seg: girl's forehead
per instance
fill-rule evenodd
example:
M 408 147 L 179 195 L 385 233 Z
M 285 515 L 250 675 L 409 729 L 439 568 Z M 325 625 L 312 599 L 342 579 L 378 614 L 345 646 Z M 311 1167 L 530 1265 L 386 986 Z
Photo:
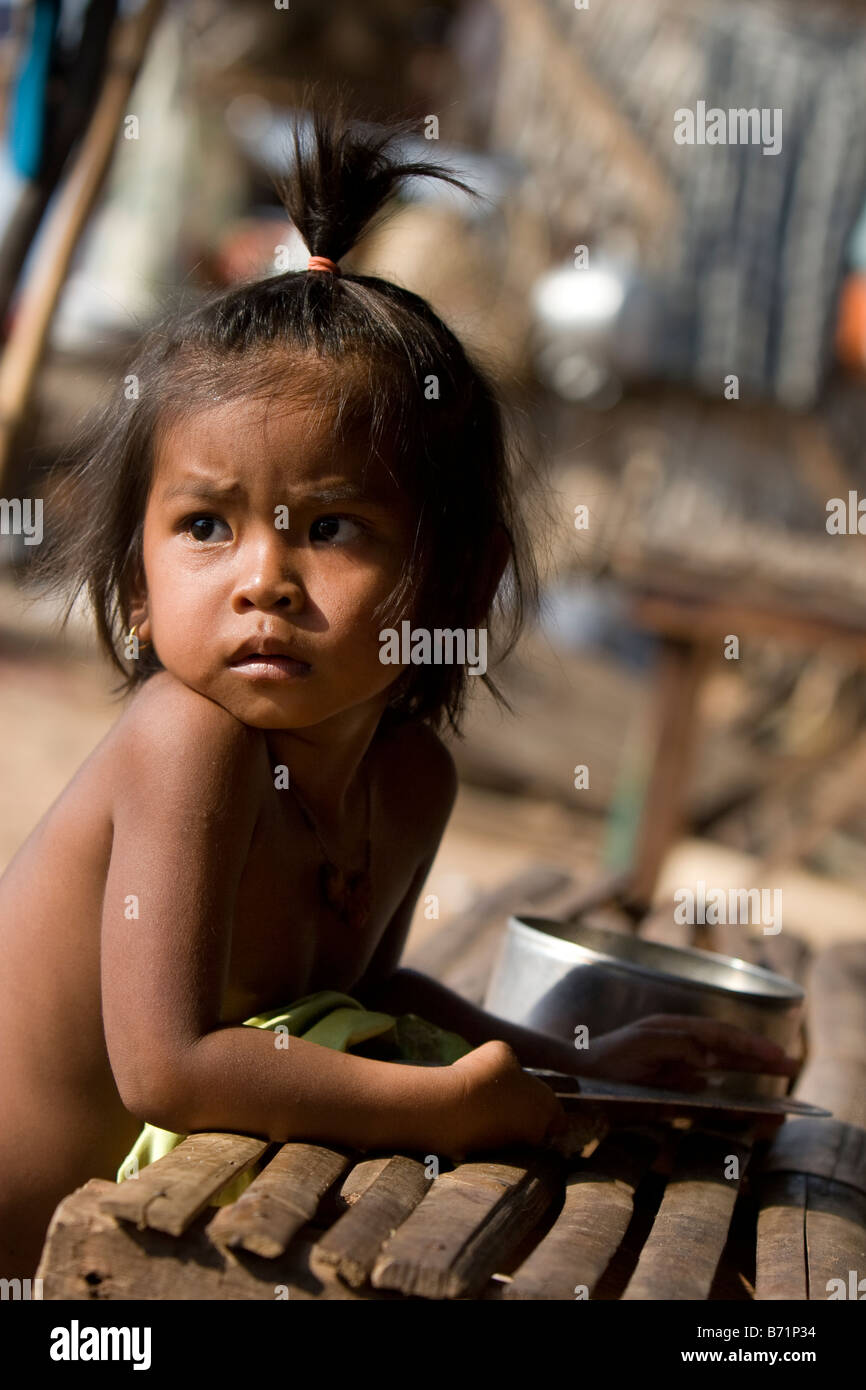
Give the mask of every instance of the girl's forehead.
M 325 404 L 294 404 L 279 400 L 244 397 L 236 400 L 217 401 L 167 422 L 157 433 L 151 490 L 157 493 L 185 478 L 224 483 L 232 481 L 248 486 L 272 480 L 304 486 L 327 476 L 367 481 L 381 491 L 400 491 L 391 463 L 378 456 L 368 433 L 358 422 L 350 432 L 340 428 L 336 409 Z

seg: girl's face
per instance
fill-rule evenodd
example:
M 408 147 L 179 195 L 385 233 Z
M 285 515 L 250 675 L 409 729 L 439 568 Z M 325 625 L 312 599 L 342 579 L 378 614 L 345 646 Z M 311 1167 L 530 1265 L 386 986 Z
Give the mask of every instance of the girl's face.
M 208 408 L 164 431 L 158 448 L 144 522 L 143 551 L 146 591 L 136 595 L 141 640 L 152 642 L 163 667 L 255 728 L 302 728 L 372 700 L 384 708 L 382 694 L 404 668 L 380 663 L 379 623 L 371 615 L 396 584 L 415 531 L 407 500 L 381 463 L 368 458 L 362 443 L 337 443 L 331 417 L 315 410 L 244 399 Z

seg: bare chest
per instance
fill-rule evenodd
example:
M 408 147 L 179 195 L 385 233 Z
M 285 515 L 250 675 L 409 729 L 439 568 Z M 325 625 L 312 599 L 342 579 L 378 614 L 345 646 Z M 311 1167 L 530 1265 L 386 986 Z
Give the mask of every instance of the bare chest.
M 323 855 L 313 835 L 295 818 L 288 817 L 268 800 L 258 823 L 239 888 L 227 982 L 223 995 L 222 1020 L 231 1024 L 325 988 L 348 993 L 364 973 L 389 922 L 409 888 L 419 858 L 405 825 L 399 827 L 380 796 L 373 807 L 370 859 L 371 906 L 367 925 L 355 926 L 326 901 L 322 880 Z M 362 865 L 364 854 L 360 844 L 352 868 Z

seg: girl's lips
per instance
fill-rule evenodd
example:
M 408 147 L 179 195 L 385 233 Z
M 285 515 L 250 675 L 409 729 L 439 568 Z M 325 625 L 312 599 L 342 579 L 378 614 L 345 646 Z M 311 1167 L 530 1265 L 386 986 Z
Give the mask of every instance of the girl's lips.
M 310 664 L 284 656 L 273 654 L 252 654 L 231 662 L 231 668 L 251 678 L 278 679 L 291 679 L 306 676 L 311 670 Z

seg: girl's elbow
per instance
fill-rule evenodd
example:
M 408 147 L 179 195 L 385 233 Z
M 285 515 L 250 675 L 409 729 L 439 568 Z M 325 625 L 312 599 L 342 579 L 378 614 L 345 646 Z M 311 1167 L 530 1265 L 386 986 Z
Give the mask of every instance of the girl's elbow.
M 141 1122 L 174 1133 L 189 1133 L 193 1127 L 189 1122 L 190 1108 L 182 1088 L 177 1083 L 177 1077 L 172 1075 L 172 1068 L 156 1073 L 143 1073 L 137 1070 L 130 1073 L 115 1071 L 114 1076 L 120 1100 L 125 1110 Z

